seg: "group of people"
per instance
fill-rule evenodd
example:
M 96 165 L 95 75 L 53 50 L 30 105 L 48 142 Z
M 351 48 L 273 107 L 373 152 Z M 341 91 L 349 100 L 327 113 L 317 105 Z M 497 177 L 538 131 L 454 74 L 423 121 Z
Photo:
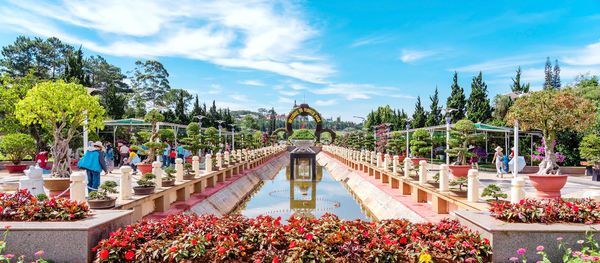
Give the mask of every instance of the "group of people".
M 512 159 L 514 156 L 514 151 L 508 156 L 504 154 L 503 153 L 503 148 L 499 146 L 495 148 L 495 153 L 493 158 L 492 163 L 494 163 L 496 167 L 496 177 L 503 178 L 503 174 L 509 172 L 509 159 Z

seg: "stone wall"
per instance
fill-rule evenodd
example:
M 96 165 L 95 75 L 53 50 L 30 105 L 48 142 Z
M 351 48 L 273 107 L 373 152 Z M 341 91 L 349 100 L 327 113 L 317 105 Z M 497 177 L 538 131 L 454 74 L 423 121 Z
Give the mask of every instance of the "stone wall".
M 352 192 L 361 202 L 378 220 L 391 219 L 399 219 L 403 218 L 413 222 L 425 222 L 427 221 L 395 199 L 379 189 L 352 170 L 339 164 L 333 159 L 322 153 L 317 154 L 317 162 L 321 165 L 326 168 L 329 173 L 334 179 L 345 183 Z

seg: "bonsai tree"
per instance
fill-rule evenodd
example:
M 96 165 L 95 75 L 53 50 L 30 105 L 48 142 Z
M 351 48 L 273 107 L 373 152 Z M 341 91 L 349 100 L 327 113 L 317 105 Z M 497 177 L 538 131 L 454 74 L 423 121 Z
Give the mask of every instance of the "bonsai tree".
M 85 88 L 81 85 L 73 83 L 66 83 L 62 80 L 39 83 L 26 93 L 26 97 L 17 104 L 15 113 L 20 122 L 24 125 L 40 124 L 44 128 L 52 133 L 53 138 L 53 142 L 51 146 L 51 151 L 53 159 L 51 174 L 54 177 L 68 178 L 71 173 L 71 161 L 68 153 L 69 143 L 72 138 L 80 132 L 80 128 L 87 119 L 87 130 L 93 130 L 104 127 L 103 118 L 105 111 L 98 101 L 98 97 L 91 96 Z
M 172 175 L 176 173 L 176 170 L 172 167 L 167 167 L 164 171 L 166 175 L 161 179 L 166 180 L 173 180 L 175 177 Z
M 485 197 L 488 196 L 494 198 L 497 203 L 499 200 L 499 198 L 506 198 L 509 196 L 505 193 L 502 193 L 500 187 L 494 184 L 491 184 L 484 188 L 482 192 L 481 197 Z
M 539 165 L 538 175 L 555 174 L 560 174 L 560 170 L 556 158 L 554 147 L 554 142 L 559 131 L 566 129 L 571 129 L 577 131 L 585 131 L 594 118 L 594 107 L 589 100 L 576 95 L 570 90 L 545 91 L 547 90 L 530 93 L 517 99 L 514 105 L 510 107 L 505 119 L 507 123 L 514 124 L 517 120 L 520 127 L 524 130 L 536 129 L 542 131 L 545 143 L 545 154 L 544 158 Z
M 600 137 L 599 137 L 594 134 L 590 134 L 584 137 L 583 137 L 579 147 L 580 155 L 583 158 L 592 163 L 595 162 L 600 162 Z
M 476 128 L 475 124 L 471 120 L 464 119 L 457 122 L 451 130 L 450 132 L 452 136 L 449 142 L 451 148 L 446 150 L 449 156 L 458 158 L 454 164 L 455 165 L 467 165 L 466 157 L 476 156 L 474 155 L 476 154 L 469 151 L 469 147 L 470 143 L 483 139 L 483 135 L 475 134 Z
M 451 185 L 449 186 L 458 186 L 458 190 L 462 192 L 463 190 L 462 188 L 467 186 L 468 181 L 466 177 L 460 177 L 456 180 L 451 180 L 449 184 Z
M 309 130 L 305 129 L 301 129 L 294 131 L 294 133 L 288 138 L 291 140 L 313 140 L 316 138 L 314 134 Z
M 423 158 L 430 154 L 432 149 L 432 146 L 430 138 L 430 134 L 427 130 L 420 128 L 415 131 L 412 135 L 412 139 L 410 141 L 410 145 L 411 145 L 410 149 L 411 153 L 418 157 Z
M 189 163 L 185 163 L 183 166 L 185 172 L 187 176 L 191 176 L 193 174 L 192 171 L 192 164 Z
M 137 183 L 139 187 L 153 187 L 155 184 L 153 180 L 153 179 L 157 177 L 153 174 L 151 173 L 147 173 L 143 175 L 142 179 L 138 180 Z
M 143 144 L 148 149 L 146 150 L 140 147 L 136 146 L 132 146 L 131 148 L 137 151 L 141 151 L 143 155 L 147 155 L 147 158 L 141 163 L 148 164 L 152 163 L 155 159 L 166 146 L 167 145 L 159 141 L 159 137 L 161 134 L 157 127 L 157 123 L 164 120 L 164 116 L 156 110 L 152 110 L 145 115 L 144 121 L 151 123 L 151 132 L 142 131 L 137 134 L 143 139 L 147 142 Z
M 204 137 L 201 133 L 200 129 L 200 125 L 197 123 L 192 122 L 187 126 L 186 131 L 188 137 L 185 138 L 180 141 L 185 144 L 184 147 L 185 149 L 191 151 L 193 156 L 199 156 L 199 151 L 204 147 L 203 143 L 204 139 L 203 137 Z
M 398 131 L 393 131 L 395 132 L 392 132 L 387 144 L 387 151 L 391 154 L 398 154 L 404 151 L 405 149 L 404 139 L 404 135 L 403 133 Z
M 109 180 L 107 181 L 106 181 L 99 187 L 99 191 L 93 191 L 89 193 L 89 199 L 96 200 L 103 200 L 112 199 L 108 197 L 109 192 L 110 193 L 117 193 L 116 186 L 117 188 L 117 183 L 113 181 Z
M 34 139 L 29 135 L 21 133 L 15 133 L 4 136 L 1 140 L 0 145 L 0 149 L 5 152 L 7 157 L 14 165 L 18 165 L 27 155 L 33 156 L 35 152 L 36 148 L 36 143 Z
M 210 127 L 205 130 L 206 140 L 211 144 L 209 145 L 205 145 L 206 149 L 211 149 L 214 151 L 218 151 L 219 149 L 219 145 L 218 130 L 214 127 Z

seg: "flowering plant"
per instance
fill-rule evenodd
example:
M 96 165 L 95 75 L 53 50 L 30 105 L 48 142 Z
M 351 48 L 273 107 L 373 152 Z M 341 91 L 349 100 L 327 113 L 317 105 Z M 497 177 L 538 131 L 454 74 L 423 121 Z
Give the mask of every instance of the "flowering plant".
M 557 223 L 561 222 L 568 223 L 582 223 L 589 224 L 600 223 L 600 203 L 590 199 L 582 199 L 571 202 L 566 201 L 561 199 L 557 200 L 548 200 L 522 199 L 519 203 L 513 204 L 505 202 L 494 202 L 490 208 L 491 216 L 503 221 L 510 222 L 535 223 Z
M 335 215 L 327 214 L 319 219 L 307 219 L 293 216 L 288 219 L 288 225 L 281 224 L 281 217 L 259 216 L 253 219 L 237 215 L 221 218 L 211 215 L 189 215 L 177 214 L 158 221 L 144 221 L 126 227 L 110 234 L 110 238 L 101 241 L 94 249 L 96 253 L 96 262 L 119 262 L 123 261 L 154 262 L 158 261 L 169 262 L 298 262 L 415 262 L 420 258 L 438 262 L 489 261 L 491 253 L 491 247 L 488 241 L 460 225 L 458 221 L 446 219 L 437 224 L 429 223 L 416 224 L 403 220 L 385 220 L 370 223 L 359 220 L 349 221 L 339 220 Z
M 6 242 L 7 236 L 8 238 L 10 226 L 4 226 L 5 230 L 3 235 L 3 239 L 0 243 L 0 261 L 8 263 L 12 262 L 10 261 L 16 256 L 13 254 L 2 254 L 2 249 L 3 251 L 6 247 L 7 243 Z M 37 258 L 35 261 L 31 261 L 32 263 L 34 262 L 41 263 L 45 263 L 49 262 L 45 260 L 40 257 L 45 253 L 42 249 L 34 254 Z M 23 263 L 27 261 L 25 261 L 25 257 L 26 256 L 22 255 L 17 258 L 17 263 Z
M 559 241 L 558 250 L 564 250 L 564 254 L 562 257 L 563 262 L 600 262 L 600 246 L 596 240 L 594 240 L 592 232 L 588 230 L 586 233 L 587 237 L 586 240 L 578 240 L 577 243 L 581 248 L 580 250 L 576 250 L 569 246 L 567 242 L 563 241 L 563 237 L 557 237 L 556 240 Z M 525 263 L 527 262 L 526 251 L 527 251 L 524 247 L 517 250 L 518 256 L 512 257 L 508 260 L 512 262 L 520 261 Z M 536 254 L 541 255 L 541 260 L 536 262 L 550 263 L 550 261 L 544 247 L 540 245 L 536 247 Z M 591 230 L 596 230 L 592 228 Z
M 545 147 L 540 147 L 536 149 L 535 148 L 534 153 L 531 158 L 533 159 L 531 160 L 537 164 L 539 164 L 545 157 Z M 556 152 L 555 154 L 557 163 L 563 163 L 566 158 L 566 156 L 559 154 L 561 153 Z M 553 146 L 556 146 L 556 141 L 554 141 Z M 543 139 L 542 140 L 542 144 L 545 145 L 545 143 Z
M 11 193 L 0 193 L 0 221 L 69 221 L 82 219 L 91 215 L 90 211 L 85 202 L 78 202 L 63 198 L 51 198 L 43 201 L 39 201 L 26 189 Z

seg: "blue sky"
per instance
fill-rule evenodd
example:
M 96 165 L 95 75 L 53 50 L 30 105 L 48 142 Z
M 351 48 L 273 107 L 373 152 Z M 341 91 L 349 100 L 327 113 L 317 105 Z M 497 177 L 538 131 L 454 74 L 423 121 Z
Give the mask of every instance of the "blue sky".
M 0 2 L 0 46 L 9 45 L 19 35 L 50 37 L 54 36 L 74 45 L 83 45 L 86 55 L 99 54 L 125 71 L 131 70 L 137 59 L 157 59 L 165 65 L 170 74 L 171 87 L 187 89 L 208 103 L 215 99 L 219 106 L 241 109 L 274 108 L 281 113 L 288 113 L 293 100 L 304 101 L 318 109 L 324 117 L 341 117 L 346 120 L 354 120 L 353 115 L 363 116 L 379 105 L 386 105 L 412 112 L 417 95 L 421 97 L 425 105 L 429 105 L 429 97 L 437 85 L 443 104 L 449 94 L 453 70 L 459 73 L 459 83 L 469 94 L 471 78 L 481 70 L 489 89 L 490 98 L 499 93 L 507 93 L 517 66 L 522 66 L 524 81 L 531 83 L 533 89 L 540 89 L 543 81 L 543 68 L 546 57 L 560 60 L 562 84 L 572 82 L 578 74 L 600 74 L 600 1 L 275 1 L 256 0 L 192 1 L 118 1 L 53 1 L 7 0 Z

